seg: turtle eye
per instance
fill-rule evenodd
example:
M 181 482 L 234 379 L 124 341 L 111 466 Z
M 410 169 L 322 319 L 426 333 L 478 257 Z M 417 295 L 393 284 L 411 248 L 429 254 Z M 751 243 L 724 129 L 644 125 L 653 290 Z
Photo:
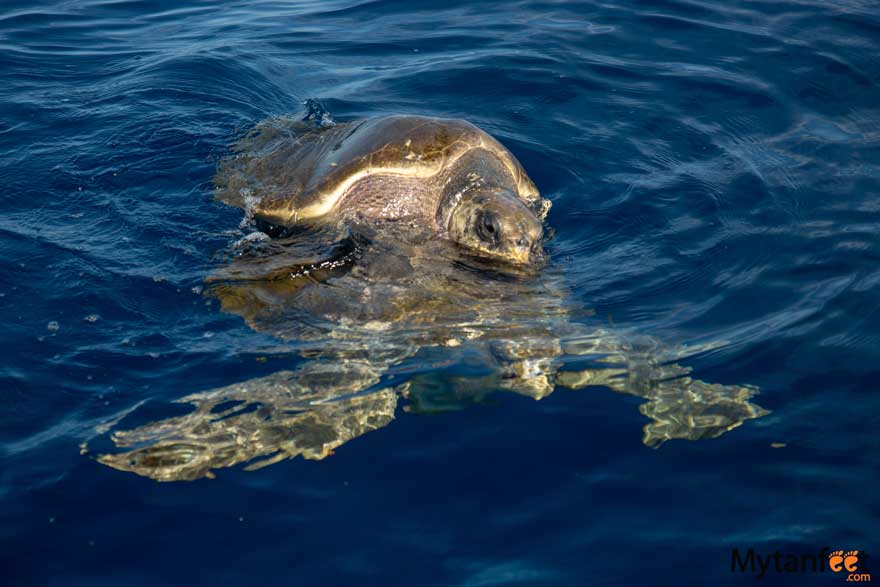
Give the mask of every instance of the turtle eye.
M 489 213 L 485 213 L 478 216 L 476 230 L 477 234 L 483 241 L 494 242 L 499 239 L 500 227 L 497 219 L 494 214 Z

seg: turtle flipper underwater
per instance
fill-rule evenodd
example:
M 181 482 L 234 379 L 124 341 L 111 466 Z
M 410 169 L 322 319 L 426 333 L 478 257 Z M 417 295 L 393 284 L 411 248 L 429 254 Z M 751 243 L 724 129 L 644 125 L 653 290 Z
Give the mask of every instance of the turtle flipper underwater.
M 219 200 L 241 207 L 263 232 L 238 243 L 229 263 L 210 276 L 208 293 L 220 300 L 222 310 L 242 316 L 253 329 L 273 335 L 305 358 L 292 369 L 182 398 L 195 407 L 189 414 L 114 433 L 111 438 L 122 451 L 97 457 L 105 465 L 164 481 L 210 477 L 212 470 L 248 462 L 250 469 L 297 456 L 320 460 L 346 442 L 391 423 L 401 403 L 411 412 L 459 409 L 495 391 L 510 391 L 540 400 L 559 388 L 603 387 L 648 399 L 641 412 L 649 418 L 644 441 L 651 447 L 673 438 L 693 439 L 717 436 L 766 411 L 750 402 L 756 388 L 707 384 L 688 377 L 688 369 L 677 365 L 689 352 L 666 348 L 652 340 L 590 326 L 589 315 L 569 295 L 560 268 L 545 262 L 542 223 L 549 207 L 514 157 L 490 135 L 463 121 L 402 116 L 320 126 L 282 117 L 262 123 L 236 145 L 233 156 L 221 164 L 216 181 Z M 463 364 L 481 374 L 469 377 L 447 374 Z
M 767 411 L 749 400 L 758 392 L 754 387 L 710 384 L 688 377 L 689 369 L 621 344 L 620 339 L 599 330 L 590 355 L 601 357 L 591 368 L 575 371 L 559 369 L 566 356 L 545 352 L 553 346 L 523 347 L 499 353 L 498 346 L 523 343 L 523 339 L 474 339 L 453 347 L 456 357 L 445 359 L 454 366 L 466 355 L 472 364 L 475 352 L 483 355 L 487 375 L 476 377 L 444 376 L 431 369 L 394 386 L 382 385 L 382 377 L 415 356 L 414 347 L 384 348 L 374 354 L 334 352 L 308 360 L 295 369 L 188 396 L 178 401 L 194 405 L 192 413 L 113 433 L 112 440 L 122 452 L 99 455 L 98 460 L 106 465 L 162 481 L 190 480 L 213 476 L 213 470 L 245 463 L 249 471 L 290 458 L 324 459 L 346 442 L 390 424 L 402 402 L 407 413 L 425 413 L 463 409 L 498 391 L 511 391 L 541 400 L 558 388 L 606 388 L 648 399 L 639 409 L 650 420 L 644 427 L 643 443 L 653 448 L 672 438 L 693 440 L 716 437 Z M 359 333 L 360 343 L 370 345 L 363 333 Z
M 322 459 L 345 442 L 386 425 L 394 418 L 398 395 L 392 390 L 381 390 L 365 395 L 341 395 L 375 381 L 374 375 L 356 365 L 332 364 L 332 371 L 327 373 L 328 364 L 310 363 L 297 370 L 278 372 L 268 376 L 185 397 L 178 401 L 192 404 L 196 409 L 189 414 L 113 434 L 113 440 L 118 448 L 132 448 L 125 452 L 100 455 L 98 461 L 120 470 L 131 471 L 161 481 L 191 480 L 213 476 L 212 470 L 248 462 L 247 470 L 252 470 L 289 458 L 300 456 L 307 459 Z M 331 390 L 319 383 L 332 375 Z

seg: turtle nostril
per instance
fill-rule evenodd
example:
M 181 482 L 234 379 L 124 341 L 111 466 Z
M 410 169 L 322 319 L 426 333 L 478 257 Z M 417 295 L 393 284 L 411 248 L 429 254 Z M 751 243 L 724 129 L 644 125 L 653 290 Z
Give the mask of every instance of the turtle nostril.
M 528 247 L 528 241 L 525 237 L 521 237 L 516 241 L 516 245 L 520 247 Z

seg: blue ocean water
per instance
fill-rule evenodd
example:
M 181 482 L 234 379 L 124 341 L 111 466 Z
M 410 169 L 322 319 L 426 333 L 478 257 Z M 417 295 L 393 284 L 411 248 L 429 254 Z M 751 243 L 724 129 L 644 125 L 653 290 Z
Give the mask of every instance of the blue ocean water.
M 825 547 L 874 553 L 878 542 L 880 291 L 880 8 L 867 0 L 670 0 L 643 2 L 508 2 L 59 0 L 39 3 L 5 0 L 0 8 L 0 199 L 0 389 L 0 569 L 3 585 L 735 585 L 753 582 L 754 573 L 731 572 L 731 550 L 815 554 Z M 642 445 L 641 399 L 599 388 L 557 392 L 539 401 L 500 392 L 488 404 L 432 415 L 400 415 L 393 424 L 355 439 L 323 461 L 289 460 L 251 473 L 238 467 L 219 470 L 216 478 L 166 484 L 101 465 L 91 447 L 122 423 L 127 429 L 187 411 L 174 401 L 188 394 L 270 374 L 290 355 L 271 356 L 275 340 L 221 309 L 202 289 L 219 252 L 240 236 L 241 211 L 213 201 L 212 176 L 232 141 L 266 116 L 300 112 L 306 98 L 317 98 L 340 120 L 405 112 L 471 120 L 510 147 L 553 207 L 547 222 L 556 230 L 549 249 L 576 299 L 594 311 L 597 323 L 679 345 L 715 341 L 713 349 L 685 360 L 698 380 L 761 388 L 755 401 L 771 412 L 713 439 L 669 441 L 656 450 Z M 769 572 L 766 584 L 836 584 L 845 578 L 827 570 L 821 575 Z

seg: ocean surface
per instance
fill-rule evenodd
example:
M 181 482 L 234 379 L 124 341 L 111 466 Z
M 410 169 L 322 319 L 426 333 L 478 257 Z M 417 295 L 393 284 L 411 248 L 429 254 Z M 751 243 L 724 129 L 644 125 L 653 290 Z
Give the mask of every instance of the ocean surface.
M 0 6 L 0 257 L 0 584 L 12 586 L 332 585 L 481 586 L 504 585 L 753 585 L 758 571 L 732 569 L 732 553 L 816 555 L 823 572 L 767 570 L 765 585 L 838 585 L 847 575 L 829 570 L 822 548 L 874 554 L 880 546 L 880 238 L 880 6 L 868 0 L 674 0 L 635 2 L 280 1 L 6 0 Z M 553 392 L 540 400 L 490 387 L 475 405 L 412 414 L 400 401 L 393 422 L 345 442 L 324 460 L 288 459 L 251 472 L 242 464 L 215 468 L 211 478 L 165 482 L 106 466 L 99 455 L 119 453 L 112 434 L 191 413 L 184 396 L 265 377 L 303 361 L 284 341 L 227 310 L 205 285 L 230 247 L 251 231 L 241 210 L 214 201 L 213 177 L 230 144 L 267 116 L 304 114 L 306 99 L 317 99 L 337 121 L 399 113 L 467 119 L 494 135 L 515 154 L 552 206 L 549 271 L 563 278 L 570 303 L 587 309 L 578 324 L 629 340 L 649 340 L 667 348 L 700 348 L 677 359 L 694 380 L 749 389 L 758 411 L 724 433 L 645 446 L 645 399 L 602 385 Z M 395 385 L 408 373 L 441 387 L 474 370 L 466 358 L 439 349 L 405 359 L 393 374 Z M 860 568 L 880 576 L 880 556 Z

